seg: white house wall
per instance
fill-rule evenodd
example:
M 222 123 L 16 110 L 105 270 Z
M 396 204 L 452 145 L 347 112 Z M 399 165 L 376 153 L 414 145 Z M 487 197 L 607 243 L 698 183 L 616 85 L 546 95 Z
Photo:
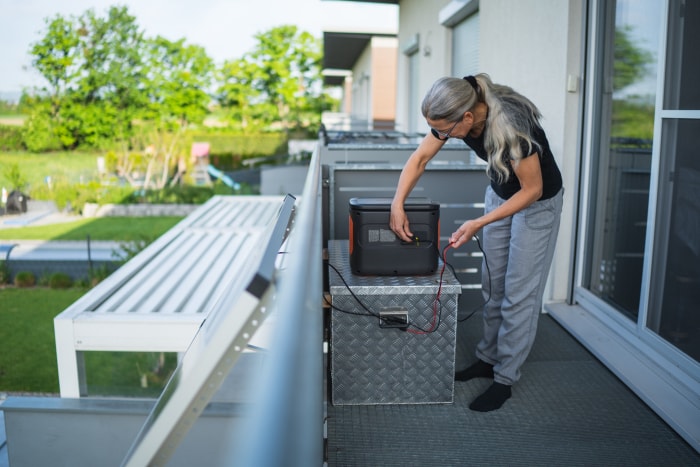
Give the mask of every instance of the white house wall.
M 553 152 L 561 169 L 565 187 L 564 208 L 558 242 L 545 300 L 565 300 L 570 281 L 570 271 L 574 217 L 575 188 L 581 90 L 580 81 L 582 75 L 583 25 L 584 6 L 582 0 L 490 0 L 480 3 L 479 9 L 481 32 L 481 68 L 496 82 L 506 84 L 530 98 L 538 106 L 544 117 L 543 124 Z
M 539 108 L 543 115 L 543 124 L 553 152 L 562 171 L 565 188 L 565 200 L 560 233 L 545 300 L 565 300 L 570 279 L 569 268 L 571 260 L 574 217 L 575 183 L 576 175 L 579 116 L 582 103 L 580 99 L 580 84 L 573 90 L 568 90 L 568 85 L 577 83 L 582 75 L 582 67 L 584 2 L 580 0 L 563 1 L 559 0 L 490 0 L 480 2 L 480 45 L 481 69 L 489 74 L 494 81 L 508 85 L 530 98 Z
M 545 301 L 567 299 L 573 250 L 575 185 L 578 162 L 578 128 L 580 123 L 582 67 L 584 0 L 490 0 L 479 2 L 480 40 L 480 70 L 489 74 L 494 82 L 508 85 L 532 99 L 544 115 L 543 124 L 563 176 L 566 189 L 565 203 L 558 243 Z M 440 10 L 452 2 L 438 1 L 405 0 L 400 2 L 399 58 L 397 120 L 400 125 L 408 120 L 406 101 L 408 58 L 402 51 L 402 47 L 418 34 L 420 61 L 419 87 L 423 94 L 437 78 L 450 74 L 451 40 L 451 29 L 440 24 L 438 18 Z M 428 131 L 427 125 L 421 118 L 422 131 Z M 426 45 L 431 49 L 428 55 L 424 53 Z
M 441 25 L 438 20 L 438 13 L 450 0 L 404 0 L 400 2 L 399 15 L 399 38 L 397 96 L 397 129 L 407 132 L 408 118 L 408 57 L 403 53 L 403 49 L 418 33 L 419 57 L 419 65 L 418 88 L 422 90 L 420 94 L 424 94 L 436 79 L 449 73 L 450 41 L 450 30 Z M 420 118 L 418 131 L 428 132 L 427 124 Z M 426 55 L 426 45 L 430 52 Z M 424 97 L 420 95 L 419 102 Z

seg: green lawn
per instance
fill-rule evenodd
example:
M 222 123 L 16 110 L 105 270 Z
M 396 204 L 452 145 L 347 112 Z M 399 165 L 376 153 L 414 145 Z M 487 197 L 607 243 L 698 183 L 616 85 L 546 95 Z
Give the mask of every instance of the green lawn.
M 64 290 L 35 287 L 26 289 L 14 288 L 0 288 L 0 392 L 59 393 L 59 388 L 53 322 L 53 318 L 86 293 L 87 289 L 73 288 Z M 177 363 L 176 354 L 131 353 L 117 352 L 90 352 L 85 355 L 88 390 L 89 395 L 108 396 L 157 397 Z
M 55 393 L 59 391 L 53 323 L 53 318 L 86 292 L 84 289 L 55 290 L 39 288 L 25 289 L 5 288 L 0 290 L 0 392 L 30 392 Z
M 12 188 L 6 177 L 4 168 L 14 164 L 18 165 L 21 174 L 27 181 L 30 187 L 45 184 L 46 177 L 50 176 L 55 182 L 64 181 L 74 183 L 98 178 L 97 157 L 105 155 L 101 153 L 60 152 L 44 154 L 38 154 L 26 152 L 0 152 L 0 178 L 0 187 Z
M 36 287 L 27 289 L 7 287 L 0 289 L 0 392 L 24 392 L 57 393 L 59 389 L 53 323 L 53 318 L 82 296 L 88 289 L 74 288 L 65 290 Z M 167 354 L 100 352 L 88 352 L 85 357 L 89 395 L 148 397 L 156 397 L 177 363 L 175 354 Z M 131 218 L 104 217 L 74 221 L 69 223 L 6 229 L 0 229 L 0 239 L 84 240 L 88 234 L 92 240 L 135 241 L 146 239 L 154 240 L 180 221 L 182 217 L 153 217 Z
M 85 240 L 89 234 L 91 240 L 109 240 L 121 242 L 128 242 L 144 239 L 153 240 L 167 231 L 180 221 L 183 217 L 171 216 L 163 216 L 161 217 L 105 217 L 82 219 L 76 221 L 56 224 L 0 229 L 0 240 Z
M 26 288 L 0 287 L 0 392 L 55 393 L 59 391 L 53 319 L 89 290 L 81 288 L 53 289 L 41 287 Z M 118 352 L 86 352 L 85 359 L 89 395 L 154 397 L 158 395 L 177 363 L 175 354 L 130 353 Z M 0 229 L 0 240 L 85 240 L 89 234 L 91 240 L 108 240 L 122 242 L 154 240 L 181 221 L 182 217 L 139 217 L 131 218 L 109 217 L 82 219 L 72 222 L 4 229 Z M 48 175 L 55 181 L 75 182 L 97 178 L 97 157 L 102 154 L 66 153 L 41 154 L 0 152 L 0 186 L 10 188 L 3 169 L 10 164 L 18 164 L 22 175 L 32 187 L 44 183 Z

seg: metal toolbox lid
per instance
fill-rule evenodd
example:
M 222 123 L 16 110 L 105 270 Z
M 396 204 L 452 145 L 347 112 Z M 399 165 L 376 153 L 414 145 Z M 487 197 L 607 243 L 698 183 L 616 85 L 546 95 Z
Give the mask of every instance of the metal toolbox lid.
M 333 268 L 329 268 L 329 287 L 331 295 L 352 295 L 349 286 L 355 295 L 398 295 L 421 294 L 436 294 L 440 286 L 440 273 L 442 269 L 442 261 L 435 273 L 429 275 L 409 276 L 361 276 L 353 274 L 349 264 L 348 240 L 330 240 L 328 244 L 329 262 L 342 276 L 342 280 Z M 442 285 L 441 294 L 460 294 L 462 290 L 461 285 L 450 269 L 446 267 L 442 276 Z

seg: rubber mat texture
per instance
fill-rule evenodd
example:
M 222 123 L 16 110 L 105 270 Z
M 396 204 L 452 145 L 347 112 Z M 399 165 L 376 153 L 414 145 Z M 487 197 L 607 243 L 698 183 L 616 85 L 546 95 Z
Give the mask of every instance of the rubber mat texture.
M 541 315 L 535 344 L 522 370 L 522 378 L 513 388 L 513 396 L 498 410 L 486 413 L 472 412 L 467 405 L 491 384 L 491 380 L 481 379 L 455 383 L 454 404 L 382 405 L 327 406 L 327 466 L 493 466 L 584 466 L 599 465 L 622 466 L 700 466 L 700 455 L 606 368 L 550 317 Z M 458 344 L 470 349 L 468 364 L 474 360 L 473 350 L 481 334 L 480 317 L 476 315 L 458 325 Z

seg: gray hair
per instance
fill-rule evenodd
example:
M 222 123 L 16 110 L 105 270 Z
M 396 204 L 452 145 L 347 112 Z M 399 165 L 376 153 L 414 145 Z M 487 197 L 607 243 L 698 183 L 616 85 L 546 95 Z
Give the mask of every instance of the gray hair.
M 493 83 L 487 74 L 482 73 L 474 76 L 478 85 L 478 92 L 464 79 L 449 77 L 440 78 L 435 82 L 427 93 L 422 103 L 421 110 L 424 117 L 431 120 L 445 120 L 449 122 L 458 122 L 466 112 L 471 111 L 478 102 L 484 102 L 489 107 L 486 123 L 488 130 L 484 135 L 484 146 L 488 155 L 487 173 L 495 175 L 499 184 L 507 180 L 511 170 L 506 158 L 510 158 L 515 166 L 523 157 L 535 152 L 541 153 L 541 147 L 533 138 L 533 130 L 540 126 L 541 113 L 531 101 L 507 86 Z M 522 154 L 520 140 L 525 140 L 529 145 L 528 154 Z

